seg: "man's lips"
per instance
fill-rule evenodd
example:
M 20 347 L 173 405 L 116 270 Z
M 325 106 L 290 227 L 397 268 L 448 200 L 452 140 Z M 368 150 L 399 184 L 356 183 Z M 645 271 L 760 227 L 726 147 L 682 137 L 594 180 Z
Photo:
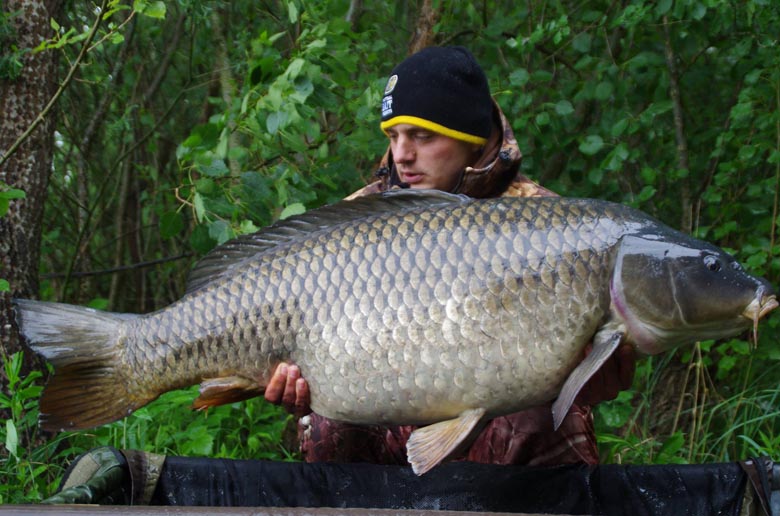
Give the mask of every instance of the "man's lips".
M 402 172 L 400 175 L 402 181 L 406 183 L 413 184 L 420 182 L 424 179 L 424 175 L 419 173 L 407 172 Z

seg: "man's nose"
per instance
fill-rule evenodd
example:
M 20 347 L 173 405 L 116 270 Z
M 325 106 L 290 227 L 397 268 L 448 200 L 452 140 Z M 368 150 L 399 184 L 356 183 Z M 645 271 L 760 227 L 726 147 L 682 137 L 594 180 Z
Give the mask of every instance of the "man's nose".
M 415 159 L 416 155 L 413 143 L 411 139 L 400 134 L 397 138 L 393 151 L 393 157 L 396 162 L 407 163 L 412 161 Z

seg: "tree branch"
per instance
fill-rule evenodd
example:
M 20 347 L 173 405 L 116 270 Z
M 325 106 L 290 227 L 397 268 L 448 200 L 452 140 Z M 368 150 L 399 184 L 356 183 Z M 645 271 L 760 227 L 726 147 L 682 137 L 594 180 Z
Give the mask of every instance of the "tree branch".
M 668 18 L 664 15 L 663 22 L 665 57 L 670 80 L 669 93 L 672 101 L 678 164 L 678 170 L 689 170 L 689 154 L 687 140 L 685 134 L 678 71 L 676 63 L 676 56 L 672 47 Z M 682 182 L 681 200 L 682 204 L 682 212 L 681 229 L 690 233 L 692 229 L 692 217 L 689 181 L 686 177 Z
M 351 0 L 349 8 L 347 13 L 345 19 L 350 25 L 351 31 L 356 31 L 359 20 L 363 10 L 363 0 Z
M 164 258 L 127 265 L 121 266 L 117 266 L 112 268 L 94 271 L 89 271 L 64 273 L 55 273 L 45 274 L 41 276 L 44 279 L 53 279 L 74 278 L 93 277 L 113 274 L 150 267 L 157 265 L 171 262 L 192 257 L 194 253 L 188 252 L 176 256 Z

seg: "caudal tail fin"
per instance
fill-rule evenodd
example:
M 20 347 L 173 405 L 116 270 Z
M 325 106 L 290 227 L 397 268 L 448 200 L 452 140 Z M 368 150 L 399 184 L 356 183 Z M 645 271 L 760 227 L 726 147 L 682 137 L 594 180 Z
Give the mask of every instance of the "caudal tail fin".
M 128 391 L 126 383 L 121 379 L 127 376 L 121 373 L 117 345 L 123 320 L 133 316 L 104 312 L 73 305 L 15 299 L 14 303 L 20 330 L 30 348 L 42 356 L 54 366 L 54 375 L 45 388 L 40 401 L 40 422 L 42 427 L 48 430 L 75 430 L 93 427 L 120 419 L 151 400 L 134 400 Z

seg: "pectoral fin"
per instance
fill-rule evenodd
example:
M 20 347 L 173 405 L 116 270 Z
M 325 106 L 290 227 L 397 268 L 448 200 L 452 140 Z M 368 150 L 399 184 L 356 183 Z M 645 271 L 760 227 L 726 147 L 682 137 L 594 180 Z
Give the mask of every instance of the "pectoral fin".
M 193 402 L 193 408 L 199 410 L 215 406 L 241 401 L 262 395 L 263 391 L 263 387 L 257 382 L 246 378 L 232 376 L 207 379 L 200 384 L 199 395 Z
M 407 443 L 407 457 L 415 474 L 422 475 L 441 462 L 458 449 L 460 445 L 469 442 L 469 438 L 474 436 L 482 427 L 481 423 L 485 414 L 485 409 L 478 408 L 464 411 L 455 419 L 443 421 L 417 429 L 411 435 Z
M 587 382 L 601 367 L 617 348 L 623 336 L 623 332 L 610 332 L 605 334 L 599 333 L 594 339 L 594 345 L 592 350 L 582 362 L 572 371 L 564 384 L 558 397 L 552 406 L 554 429 L 558 429 L 579 392 Z

